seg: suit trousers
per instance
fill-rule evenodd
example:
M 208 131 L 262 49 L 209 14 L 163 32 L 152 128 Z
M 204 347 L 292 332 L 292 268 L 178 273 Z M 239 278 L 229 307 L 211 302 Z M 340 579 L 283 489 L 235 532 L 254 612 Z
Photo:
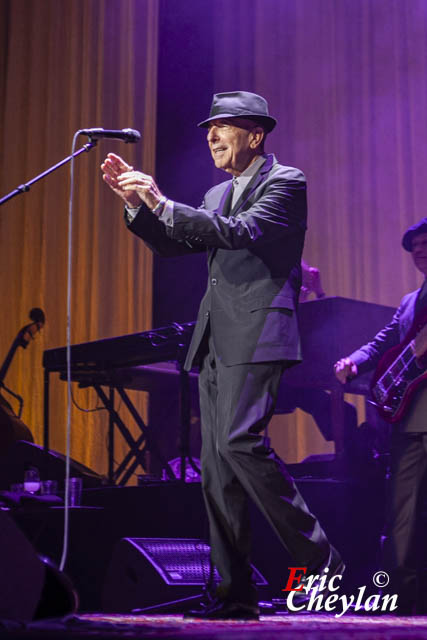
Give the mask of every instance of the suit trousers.
M 421 487 L 427 470 L 427 433 L 407 433 L 395 432 L 392 437 L 391 444 L 391 471 L 387 515 L 386 536 L 383 553 L 383 559 L 384 569 L 390 573 L 391 583 L 387 591 L 399 593 L 399 600 L 403 602 L 415 598 L 416 590 L 418 558 L 415 546 L 415 536 L 417 517 L 417 505 Z
M 217 595 L 241 602 L 256 602 L 256 591 L 251 579 L 250 556 L 250 535 L 248 497 L 252 499 L 266 518 L 298 566 L 305 566 L 314 570 L 328 558 L 330 545 L 315 516 L 311 514 L 283 462 L 269 446 L 262 434 L 273 414 L 280 379 L 286 363 L 282 361 L 224 366 L 216 355 L 213 340 L 209 337 L 209 349 L 202 359 L 199 382 L 202 434 L 201 466 L 202 470 L 202 487 L 208 515 L 212 560 L 222 578 Z

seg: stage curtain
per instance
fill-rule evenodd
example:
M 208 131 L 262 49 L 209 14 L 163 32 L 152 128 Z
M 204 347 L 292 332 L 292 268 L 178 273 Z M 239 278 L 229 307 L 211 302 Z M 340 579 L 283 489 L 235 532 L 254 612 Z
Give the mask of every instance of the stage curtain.
M 326 294 L 397 307 L 402 296 L 420 285 L 422 277 L 414 268 L 410 255 L 401 249 L 402 234 L 409 225 L 426 215 L 427 189 L 425 170 L 427 163 L 427 5 L 424 0 L 237 0 L 218 0 L 215 4 L 215 91 L 248 90 L 262 94 L 268 99 L 271 113 L 278 118 L 279 124 L 267 141 L 267 150 L 275 152 L 282 163 L 301 168 L 308 175 L 309 225 L 304 256 L 307 262 L 320 268 Z M 300 460 L 308 454 L 330 451 L 332 446 L 324 442 L 311 419 L 297 412 L 293 415 L 273 418 L 272 429 L 274 443 L 288 461 Z M 358 402 L 361 421 L 364 413 Z
M 72 299 L 72 343 L 84 342 L 150 329 L 152 313 L 152 262 L 150 252 L 125 229 L 120 201 L 101 180 L 100 164 L 108 151 L 115 151 L 137 166 L 153 172 L 155 163 L 158 15 L 158 0 L 3 0 L 1 5 L 0 82 L 1 91 L 0 110 L 1 163 L 0 194 L 4 195 L 70 154 L 73 134 L 77 129 L 89 127 L 120 128 L 131 127 L 143 131 L 142 141 L 137 145 L 102 140 L 95 149 L 78 157 L 75 162 Z M 0 208 L 1 253 L 0 258 L 1 333 L 0 338 L 0 357 L 4 357 L 19 328 L 28 321 L 28 312 L 33 307 L 41 307 L 47 316 L 46 326 L 25 351 L 19 348 L 4 382 L 25 399 L 23 419 L 33 432 L 36 443 L 41 444 L 43 435 L 43 381 L 42 358 L 43 350 L 66 345 L 67 250 L 68 207 L 70 186 L 69 168 L 67 164 Z M 107 472 L 107 441 L 108 417 L 105 411 L 85 413 L 72 408 L 72 456 L 102 474 Z M 50 412 L 51 448 L 61 452 L 65 450 L 66 385 L 55 374 L 51 376 Z M 73 384 L 75 401 L 84 409 L 93 409 L 99 404 L 94 392 L 79 388 Z M 116 461 L 120 461 L 129 449 L 122 437 L 117 435 L 115 445 Z M 139 393 L 133 395 L 138 411 L 145 416 L 147 399 Z M 132 431 L 138 434 L 122 407 L 119 411 Z M 78 148 L 87 142 L 87 137 L 79 137 Z

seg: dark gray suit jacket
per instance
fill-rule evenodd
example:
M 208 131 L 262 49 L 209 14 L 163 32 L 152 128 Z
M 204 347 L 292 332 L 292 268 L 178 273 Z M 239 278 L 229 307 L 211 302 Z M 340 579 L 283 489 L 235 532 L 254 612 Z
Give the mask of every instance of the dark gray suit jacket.
M 306 184 L 304 175 L 297 169 L 280 165 L 273 155 L 268 155 L 266 161 L 252 180 L 234 208 L 230 211 L 231 181 L 221 183 L 208 191 L 200 208 L 196 209 L 180 203 L 173 203 L 173 224 L 169 227 L 143 206 L 128 228 L 137 235 L 154 251 L 166 257 L 207 250 L 209 275 L 207 290 L 202 300 L 193 337 L 186 360 L 187 369 L 197 362 L 199 349 L 208 324 L 214 341 L 216 352 L 226 366 L 254 362 L 285 360 L 298 362 L 301 357 L 296 313 L 301 279 L 300 263 L 306 227 Z
M 376 367 L 381 357 L 391 348 L 401 343 L 408 333 L 413 323 L 416 314 L 415 307 L 421 288 L 404 296 L 390 323 L 376 335 L 372 341 L 352 353 L 349 357 L 358 367 L 358 375 Z M 415 394 L 408 412 L 399 424 L 399 429 L 406 432 L 427 432 L 427 392 L 425 386 Z
M 415 315 L 415 305 L 420 289 L 406 295 L 402 300 L 390 323 L 375 336 L 372 341 L 361 347 L 348 357 L 357 365 L 359 375 L 376 367 L 382 356 L 391 348 L 402 342 L 407 334 L 412 325 Z

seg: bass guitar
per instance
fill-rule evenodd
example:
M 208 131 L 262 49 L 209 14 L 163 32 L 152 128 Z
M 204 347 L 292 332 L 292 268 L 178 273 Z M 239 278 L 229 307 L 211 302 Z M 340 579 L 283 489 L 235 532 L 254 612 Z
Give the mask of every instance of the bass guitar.
M 379 362 L 371 382 L 371 394 L 374 402 L 380 414 L 387 422 L 394 423 L 400 421 L 405 415 L 410 407 L 413 396 L 427 381 L 427 307 L 416 317 L 409 332 L 402 343 L 388 350 L 383 356 Z

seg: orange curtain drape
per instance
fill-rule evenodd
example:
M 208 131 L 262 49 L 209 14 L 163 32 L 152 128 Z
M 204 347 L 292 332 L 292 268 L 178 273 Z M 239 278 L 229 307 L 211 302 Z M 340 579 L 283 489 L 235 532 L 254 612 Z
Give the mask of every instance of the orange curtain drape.
M 326 293 L 395 306 L 404 294 L 421 283 L 408 255 L 399 248 L 404 229 L 425 214 L 427 140 L 427 5 L 422 0 L 219 0 L 212 0 L 214 91 L 245 89 L 264 94 L 280 123 L 267 142 L 267 150 L 275 152 L 282 163 L 300 167 L 308 175 L 310 220 L 304 259 L 320 268 Z M 0 27 L 0 124 L 1 150 L 0 194 L 5 194 L 69 154 L 73 132 L 80 127 L 101 126 L 112 128 L 133 127 L 144 131 L 140 145 L 103 142 L 76 161 L 72 342 L 92 340 L 150 328 L 152 256 L 123 226 L 121 206 L 101 181 L 98 166 L 110 148 L 149 172 L 154 171 L 158 33 L 158 0 L 2 0 Z M 16 355 L 5 382 L 25 398 L 24 419 L 40 444 L 42 436 L 42 350 L 65 344 L 67 221 L 69 175 L 67 166 L 0 208 L 2 322 L 0 337 L 0 359 L 33 306 L 42 306 L 49 320 L 41 338 Z M 291 416 L 274 417 L 271 428 L 274 445 L 289 463 L 310 454 L 331 451 L 331 443 L 325 443 L 310 417 L 298 412 Z M 73 410 L 72 456 L 105 473 L 107 417 L 104 412 L 86 414 Z M 52 380 L 51 406 L 52 448 L 64 451 L 65 384 Z M 76 401 L 91 409 L 97 404 L 92 392 L 75 389 Z M 118 460 L 128 447 L 118 441 L 116 453 Z M 165 10 L 176 11 L 180 3 L 164 2 Z M 144 414 L 146 400 L 138 393 L 137 405 Z
M 425 0 L 238 0 L 217 0 L 214 5 L 215 53 L 215 91 L 246 89 L 262 94 L 268 99 L 271 112 L 280 123 L 267 142 L 267 150 L 275 152 L 282 163 L 299 167 L 308 175 L 309 225 L 304 257 L 309 263 L 319 267 L 326 293 L 396 307 L 403 295 L 419 286 L 423 276 L 416 272 L 409 255 L 399 246 L 404 229 L 426 215 L 427 185 L 424 172 L 427 165 L 427 5 Z M 295 462 L 309 454 L 331 451 L 331 444 L 325 443 L 311 418 L 297 411 L 291 416 L 275 416 L 272 425 L 273 443 L 288 462 Z M 359 402 L 360 422 L 364 416 Z
M 157 77 L 158 0 L 3 0 L 0 33 L 0 133 L 1 159 L 0 194 L 4 195 L 70 154 L 73 134 L 79 128 L 102 126 L 115 129 L 130 127 L 143 130 L 142 143 L 128 146 L 116 141 L 100 141 L 97 148 L 80 156 L 75 162 L 72 299 L 72 343 L 82 342 L 145 330 L 151 327 L 152 297 L 152 262 L 150 252 L 125 229 L 120 201 L 101 180 L 99 166 L 110 149 L 150 172 L 154 172 Z M 0 211 L 0 292 L 1 308 L 0 359 L 5 355 L 19 327 L 27 322 L 29 309 L 38 306 L 46 312 L 47 326 L 26 351 L 19 350 L 4 382 L 25 399 L 23 419 L 33 432 L 36 442 L 41 444 L 43 431 L 43 350 L 66 344 L 66 289 L 69 164 L 3 206 Z M 86 413 L 72 408 L 71 455 L 101 474 L 107 471 L 106 440 L 109 416 L 103 411 Z M 65 447 L 66 384 L 52 375 L 50 408 L 51 448 L 63 452 Z M 93 391 L 81 390 L 74 385 L 74 398 L 83 409 L 96 408 L 98 401 Z M 120 461 L 129 448 L 118 436 L 114 455 Z M 145 416 L 146 398 L 140 393 L 134 397 L 138 410 Z M 78 147 L 88 141 L 81 136 Z

